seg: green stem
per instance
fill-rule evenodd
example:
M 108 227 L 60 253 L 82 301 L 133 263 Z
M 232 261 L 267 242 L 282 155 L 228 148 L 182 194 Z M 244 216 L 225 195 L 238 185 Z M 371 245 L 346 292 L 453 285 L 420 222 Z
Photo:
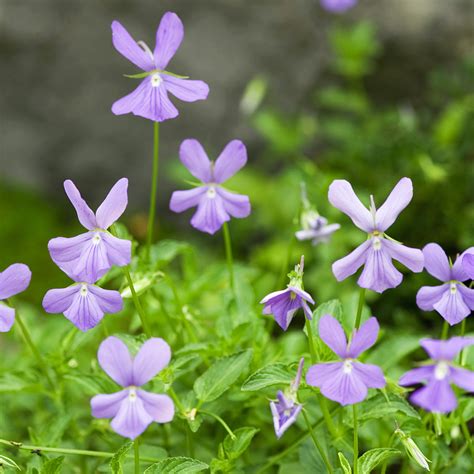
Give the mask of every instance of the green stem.
M 305 318 L 305 325 L 307 333 L 308 342 L 311 358 L 312 363 L 314 364 L 317 362 L 318 358 L 316 349 L 314 345 L 313 332 L 312 333 L 311 321 Z
M 312 439 L 314 444 L 320 455 L 326 467 L 329 474 L 333 474 L 333 470 L 328 457 L 325 451 L 323 450 L 314 433 L 308 417 L 305 409 L 303 409 L 302 412 L 308 428 L 309 433 Z
M 359 298 L 357 312 L 354 326 L 356 330 L 357 329 L 358 329 L 360 325 L 363 308 L 365 301 L 366 288 L 362 288 L 360 289 Z
M 292 232 L 289 244 L 288 244 L 286 253 L 285 258 L 282 264 L 281 272 L 278 279 L 276 286 L 278 288 L 280 288 L 284 286 L 288 271 L 288 268 L 291 257 L 293 250 L 294 244 L 296 240 L 294 233 L 295 232 Z
M 174 391 L 172 387 L 169 387 L 167 391 L 167 392 L 171 397 L 181 413 L 184 415 L 185 415 L 186 411 L 184 407 L 178 397 Z
M 149 339 L 152 335 L 151 330 L 145 313 L 134 287 L 133 281 L 129 272 L 128 267 L 123 267 L 123 271 L 128 283 L 129 287 L 131 291 L 133 301 L 140 318 L 143 330 Z
M 449 329 L 449 323 L 446 321 L 444 321 L 442 329 L 441 339 L 445 340 L 446 338 L 447 340 Z
M 229 228 L 227 222 L 224 222 L 223 227 L 223 231 L 225 247 L 226 257 L 229 275 L 229 280 L 231 289 L 235 296 L 234 281 L 233 260 L 231 240 Z
M 354 428 L 353 437 L 353 472 L 354 474 L 358 474 L 358 427 L 357 410 L 357 406 L 355 403 L 353 406 L 353 424 Z
M 461 351 L 459 355 L 459 364 L 462 366 L 464 366 L 465 362 L 465 357 L 466 351 L 462 350 Z M 462 337 L 465 335 L 466 327 L 466 318 L 462 320 L 461 327 L 461 332 L 460 336 Z
M 153 154 L 152 179 L 150 198 L 150 206 L 148 223 L 147 230 L 147 248 L 146 250 L 148 259 L 150 256 L 150 251 L 153 238 L 153 230 L 155 222 L 156 204 L 157 184 L 158 180 L 159 160 L 159 122 L 154 122 L 154 127 Z
M 135 470 L 135 474 L 140 474 L 140 461 L 139 442 L 139 437 L 137 437 L 134 441 L 134 454 Z
M 230 428 L 222 418 L 216 414 L 209 412 L 201 410 L 200 409 L 200 413 L 203 414 L 210 416 L 217 420 L 223 427 L 227 432 L 233 440 L 237 439 L 235 435 Z

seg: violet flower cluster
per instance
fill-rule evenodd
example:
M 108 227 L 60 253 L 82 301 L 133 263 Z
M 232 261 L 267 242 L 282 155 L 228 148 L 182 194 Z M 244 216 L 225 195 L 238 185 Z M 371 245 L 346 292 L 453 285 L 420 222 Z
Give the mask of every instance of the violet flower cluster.
M 129 265 L 131 258 L 131 242 L 114 236 L 108 230 L 120 217 L 125 210 L 128 202 L 127 192 L 128 182 L 127 178 L 122 178 L 114 185 L 105 199 L 95 213 L 89 207 L 72 181 L 66 179 L 64 186 L 67 195 L 76 210 L 79 221 L 88 231 L 73 238 L 58 237 L 50 240 L 48 247 L 52 260 L 75 282 L 65 289 L 53 289 L 48 291 L 43 300 L 43 307 L 47 313 L 63 313 L 80 331 L 86 331 L 96 326 L 106 313 L 115 313 L 122 310 L 123 302 L 120 293 L 116 291 L 103 289 L 95 284 L 113 265 L 122 266 Z

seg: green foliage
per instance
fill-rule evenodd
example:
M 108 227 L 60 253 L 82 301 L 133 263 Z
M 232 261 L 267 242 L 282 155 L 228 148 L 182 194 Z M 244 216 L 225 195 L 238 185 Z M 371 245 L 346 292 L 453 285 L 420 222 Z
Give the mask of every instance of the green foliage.
M 358 465 L 360 474 L 369 474 L 378 466 L 383 462 L 394 456 L 398 455 L 401 453 L 399 450 L 391 448 L 377 448 L 365 452 L 358 460 Z
M 208 469 L 208 465 L 200 461 L 191 458 L 183 457 L 171 457 L 163 460 L 151 466 L 145 470 L 145 474 L 191 474 Z
M 123 468 L 123 464 L 126 457 L 133 445 L 133 442 L 127 442 L 116 452 L 110 461 L 110 467 L 112 474 L 125 474 Z

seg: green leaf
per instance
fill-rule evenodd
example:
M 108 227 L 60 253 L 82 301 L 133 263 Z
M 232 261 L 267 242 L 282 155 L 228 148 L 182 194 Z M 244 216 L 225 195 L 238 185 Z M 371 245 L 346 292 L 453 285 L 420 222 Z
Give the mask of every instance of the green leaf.
M 241 388 L 242 391 L 257 391 L 270 386 L 279 385 L 287 385 L 293 380 L 294 374 L 290 372 L 285 364 L 279 363 L 270 364 L 261 368 L 252 374 L 246 379 Z
M 163 240 L 158 243 L 153 245 L 150 252 L 150 259 L 152 263 L 155 268 L 162 268 L 173 260 L 179 255 L 189 252 L 191 250 L 191 246 L 188 243 L 171 240 Z
M 164 276 L 163 272 L 158 271 L 156 272 L 141 275 L 139 274 L 132 274 L 133 285 L 137 295 L 141 295 L 142 294 L 151 287 Z M 121 291 L 122 298 L 127 299 L 132 298 L 132 293 L 130 288 L 127 284 Z
M 351 466 L 349 462 L 342 452 L 338 452 L 338 456 L 341 467 L 344 473 L 345 474 L 352 474 L 352 470 Z
M 233 384 L 249 365 L 252 357 L 252 350 L 248 350 L 220 359 L 214 364 L 195 381 L 194 386 L 194 391 L 197 397 L 202 403 L 212 401 L 216 399 L 226 391 Z
M 210 467 L 201 461 L 185 457 L 171 457 L 154 464 L 147 468 L 144 472 L 144 474 L 190 474 L 202 471 L 207 469 Z
M 57 474 L 61 473 L 62 467 L 63 462 L 65 458 L 64 456 L 60 456 L 52 459 L 47 460 L 43 465 L 41 469 L 41 474 Z
M 399 361 L 412 352 L 419 348 L 419 336 L 413 333 L 397 332 L 396 333 L 384 335 L 382 342 L 370 350 L 364 362 L 378 364 L 384 371 L 387 369 L 396 366 Z M 386 356 L 390 353 L 390 357 Z
M 123 445 L 114 455 L 111 459 L 109 465 L 111 469 L 112 474 L 124 474 L 123 467 L 123 463 L 125 459 L 127 454 L 133 446 L 133 442 L 131 441 Z
M 15 468 L 19 470 L 21 470 L 21 468 L 17 465 L 15 461 L 12 460 L 12 459 L 2 455 L 0 455 L 0 466 L 3 467 L 10 467 Z
M 377 448 L 368 451 L 363 454 L 358 460 L 358 465 L 360 474 L 368 474 L 374 469 L 382 462 L 388 459 L 393 456 L 401 454 L 401 451 L 393 448 Z
M 117 386 L 106 377 L 102 375 L 89 375 L 84 373 L 76 372 L 72 375 L 68 374 L 64 375 L 64 379 L 72 381 L 76 386 L 81 386 L 85 391 L 86 395 L 95 395 L 98 393 L 109 393 L 117 391 Z
M 255 428 L 251 427 L 243 427 L 234 431 L 235 438 L 233 440 L 228 434 L 224 441 L 223 446 L 226 454 L 229 459 L 236 459 L 242 455 L 244 451 L 248 448 L 250 444 L 252 439 L 259 430 Z

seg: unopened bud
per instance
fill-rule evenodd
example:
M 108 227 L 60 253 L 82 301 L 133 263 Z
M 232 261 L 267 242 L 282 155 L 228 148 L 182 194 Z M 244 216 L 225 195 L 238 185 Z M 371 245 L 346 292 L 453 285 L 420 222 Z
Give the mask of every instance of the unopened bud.
M 401 441 L 404 446 L 409 457 L 411 457 L 419 466 L 428 471 L 430 471 L 429 464 L 427 463 L 431 462 L 423 453 L 417 445 L 412 438 L 407 435 L 400 429 L 396 429 L 395 432 L 400 438 Z

